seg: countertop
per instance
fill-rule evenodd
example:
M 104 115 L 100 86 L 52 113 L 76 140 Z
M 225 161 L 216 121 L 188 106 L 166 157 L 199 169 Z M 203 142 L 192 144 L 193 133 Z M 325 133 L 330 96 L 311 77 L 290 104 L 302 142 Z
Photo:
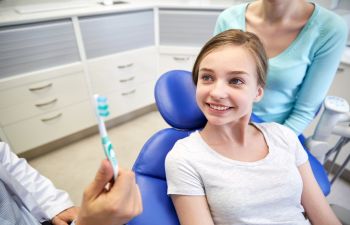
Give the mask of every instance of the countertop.
M 234 1 L 230 0 L 208 0 L 204 1 L 196 0 L 176 0 L 170 1 L 154 0 L 150 1 L 146 0 L 141 1 L 139 0 L 125 0 L 128 4 L 117 4 L 108 6 L 97 3 L 97 1 L 73 2 L 68 4 L 63 2 L 39 4 L 12 6 L 0 5 L 0 26 L 19 24 L 67 18 L 75 16 L 85 16 L 97 14 L 102 14 L 147 9 L 151 9 L 155 7 L 160 8 L 165 8 L 194 9 L 223 10 L 232 5 L 246 2 L 246 0 Z

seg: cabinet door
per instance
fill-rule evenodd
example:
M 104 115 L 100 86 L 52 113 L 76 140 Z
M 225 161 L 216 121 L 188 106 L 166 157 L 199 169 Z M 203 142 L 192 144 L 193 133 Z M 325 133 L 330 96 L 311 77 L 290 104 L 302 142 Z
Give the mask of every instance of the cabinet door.
M 159 72 L 160 72 L 159 76 L 168 71 L 173 70 L 183 70 L 192 71 L 192 68 L 195 61 L 195 55 L 183 54 L 162 54 L 161 53 L 159 62 L 160 66 Z
M 0 91 L 0 99 L 13 99 L 13 102 L 3 101 L 4 102 L 12 103 L 7 105 L 8 106 L 0 109 L 0 125 L 6 125 L 35 116 L 59 109 L 76 103 L 88 99 L 88 91 L 86 87 L 85 80 L 82 73 L 79 74 L 73 74 L 67 75 L 54 79 L 50 79 L 39 82 L 32 83 L 3 91 Z
M 190 46 L 202 46 L 209 38 L 213 36 L 214 29 L 217 18 L 220 13 L 220 10 L 170 10 L 160 9 L 159 14 L 159 35 L 160 45 Z
M 154 29 L 154 15 L 152 10 L 145 10 L 143 11 L 138 11 L 122 13 L 117 13 L 104 15 L 83 17 L 80 18 L 80 25 L 87 58 L 91 59 L 92 58 L 113 54 L 123 51 L 149 46 L 153 46 L 155 42 Z
M 88 61 L 88 68 L 91 81 L 91 85 L 94 93 L 105 94 L 111 92 L 118 91 L 123 88 L 132 87 L 154 80 L 156 76 L 156 70 L 157 72 L 156 63 L 157 53 L 155 47 L 149 47 L 151 48 L 146 48 L 108 56 L 94 59 Z
M 18 153 L 31 149 L 50 142 L 92 126 L 96 123 L 93 114 L 93 109 L 88 100 L 80 103 L 42 115 L 33 118 L 9 125 L 4 127 L 4 132 L 10 143 L 14 151 Z
M 139 85 L 124 87 L 119 91 L 108 93 L 107 96 L 109 100 L 110 112 L 110 119 L 119 116 L 124 115 L 133 111 L 141 108 L 155 103 L 154 97 L 153 92 L 154 94 L 154 89 L 155 81 L 150 81 Z
M 72 23 L 69 19 L 63 20 L 36 23 L 21 25 L 15 25 L 0 27 L 0 79 L 6 77 L 18 74 L 25 73 L 51 67 L 79 61 L 80 59 Z

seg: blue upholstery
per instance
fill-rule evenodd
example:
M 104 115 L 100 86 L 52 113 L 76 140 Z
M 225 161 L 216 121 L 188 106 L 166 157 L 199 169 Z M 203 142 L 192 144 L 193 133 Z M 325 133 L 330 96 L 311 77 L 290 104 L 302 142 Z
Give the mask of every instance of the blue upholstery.
M 176 141 L 185 137 L 195 130 L 204 127 L 206 120 L 196 103 L 195 96 L 195 86 L 193 85 L 191 73 L 187 71 L 175 70 L 163 74 L 157 82 L 155 89 L 155 97 L 157 106 L 159 111 L 165 120 L 172 128 L 168 128 L 160 131 L 155 134 L 146 142 L 134 164 L 133 169 L 136 175 L 136 179 L 141 192 L 143 203 L 143 213 L 127 223 L 131 225 L 178 225 L 179 223 L 175 210 L 170 198 L 167 195 L 167 189 L 164 164 L 165 158 L 167 154 L 172 148 Z M 313 171 L 325 195 L 329 193 L 330 189 L 330 185 L 327 177 L 321 164 L 307 151 Z M 263 122 L 261 119 L 252 114 L 252 121 L 257 122 Z

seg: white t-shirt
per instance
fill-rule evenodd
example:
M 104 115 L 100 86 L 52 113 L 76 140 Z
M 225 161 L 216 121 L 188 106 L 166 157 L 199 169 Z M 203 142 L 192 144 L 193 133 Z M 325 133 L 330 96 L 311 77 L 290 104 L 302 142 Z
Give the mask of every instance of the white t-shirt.
M 288 128 L 276 123 L 254 124 L 263 134 L 267 143 L 269 152 L 265 158 L 254 162 L 245 162 L 233 160 L 221 155 L 211 148 L 201 137 L 198 131 L 193 133 L 188 137 L 177 141 L 173 148 L 166 157 L 165 166 L 169 194 L 206 196 L 213 220 L 216 225 L 246 224 L 303 225 L 310 224 L 304 216 L 304 209 L 301 203 L 301 197 L 303 185 L 298 167 L 308 161 L 307 154 L 301 145 L 296 135 Z

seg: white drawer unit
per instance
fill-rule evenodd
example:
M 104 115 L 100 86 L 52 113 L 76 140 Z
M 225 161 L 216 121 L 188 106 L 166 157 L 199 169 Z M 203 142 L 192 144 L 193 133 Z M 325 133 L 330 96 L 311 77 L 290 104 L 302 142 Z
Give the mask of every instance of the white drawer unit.
M 159 62 L 160 66 L 159 71 L 159 76 L 166 72 L 170 70 L 184 70 L 191 71 L 195 61 L 195 55 L 183 54 L 161 54 L 160 57 Z
M 75 107 L 83 103 L 89 105 L 89 111 L 93 111 L 89 103 L 89 95 L 83 71 L 83 67 L 81 63 L 75 63 L 68 65 L 44 70 L 21 75 L 0 80 L 0 124 L 7 139 L 16 153 L 19 153 L 68 135 L 93 125 L 94 121 L 92 116 L 86 119 L 87 114 L 87 107 Z M 77 121 L 85 121 L 75 123 L 73 117 L 77 117 Z M 81 119 L 78 114 L 82 114 Z
M 1 125 L 7 125 L 17 121 L 32 117 L 39 114 L 45 113 L 88 99 L 88 92 L 86 87 L 84 78 L 82 73 L 78 74 L 68 75 L 54 79 L 41 82 L 40 83 L 30 84 L 9 90 L 1 92 L 0 93 L 1 98 L 5 98 L 8 96 L 12 96 L 22 92 L 22 100 L 26 98 L 32 100 L 24 101 L 17 101 L 11 106 L 0 109 L 0 121 Z
M 82 35 L 86 53 L 88 59 L 113 54 L 124 51 L 150 46 L 154 46 L 155 42 L 154 27 L 154 14 L 152 9 L 145 10 L 123 13 L 118 13 L 94 16 L 83 17 L 79 18 Z
M 164 46 L 161 46 L 159 52 L 160 52 L 159 65 L 159 72 L 158 76 L 160 76 L 164 73 L 170 70 L 183 70 L 192 71 L 193 66 L 195 62 L 197 56 L 200 50 L 200 48 L 196 47 L 176 47 L 172 46 L 168 47 Z
M 13 149 L 16 153 L 20 153 L 58 139 L 81 130 L 92 126 L 95 124 L 95 120 L 90 102 L 87 100 L 71 106 L 38 116 L 3 127 L 4 132 Z
M 32 23 L 30 24 L 6 26 L 0 27 L 0 79 L 6 77 L 38 70 L 55 66 L 62 65 L 79 61 L 80 59 L 72 23 L 70 19 L 64 19 L 55 21 Z
M 111 113 L 109 118 L 111 118 L 119 116 L 124 115 L 133 111 L 152 104 L 155 102 L 154 97 L 154 89 L 155 81 L 150 81 L 140 85 L 127 87 L 122 88 L 120 91 L 107 94 L 110 109 L 110 113 Z
M 160 45 L 190 46 L 202 46 L 209 38 L 213 36 L 215 25 L 217 18 L 221 11 L 221 10 L 202 10 L 170 9 L 162 9 L 162 7 L 159 11 L 159 39 Z
M 125 87 L 138 85 L 155 79 L 157 69 L 156 65 L 157 53 L 155 47 L 148 47 L 150 48 L 145 48 L 112 55 L 109 56 L 96 58 L 88 61 L 88 68 L 91 81 L 91 85 L 94 93 L 103 94 L 113 91 L 119 90 Z

